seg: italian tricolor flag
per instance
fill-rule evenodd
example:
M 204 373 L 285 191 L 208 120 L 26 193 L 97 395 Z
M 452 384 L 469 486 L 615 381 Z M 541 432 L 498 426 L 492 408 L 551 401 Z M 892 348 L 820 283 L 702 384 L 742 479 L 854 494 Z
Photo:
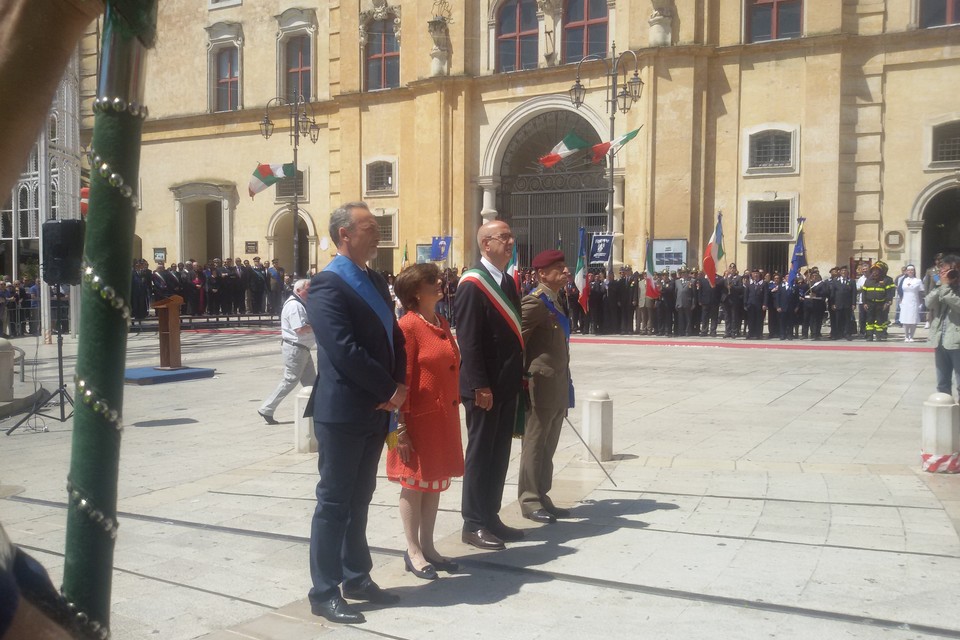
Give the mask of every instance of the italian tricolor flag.
M 565 138 L 552 149 L 550 153 L 540 158 L 539 161 L 545 167 L 550 168 L 554 166 L 562 160 L 580 150 L 591 146 L 587 142 L 578 137 L 575 133 L 569 132 Z
M 514 281 L 518 294 L 522 295 L 521 292 L 521 274 L 518 268 L 518 256 L 516 244 L 514 244 L 511 258 L 506 268 L 506 275 Z
M 660 291 L 657 285 L 654 277 L 655 271 L 652 247 L 652 243 L 648 238 L 646 249 L 646 266 L 645 266 L 647 286 L 645 295 L 649 298 L 656 299 L 660 299 Z
M 711 286 L 715 286 L 718 265 L 725 254 L 723 246 L 722 213 L 718 213 L 717 223 L 714 232 L 709 241 L 704 251 L 703 264 L 703 270 L 710 282 Z
M 592 163 L 596 164 L 600 162 L 612 147 L 615 152 L 625 144 L 637 136 L 640 127 L 608 142 L 600 143 L 591 147 L 592 155 Z
M 579 228 L 579 235 L 580 233 L 577 263 L 574 279 L 575 285 L 579 291 L 579 297 L 578 301 L 585 314 L 589 311 L 589 287 L 586 278 L 586 256 L 587 252 L 586 239 L 586 233 L 584 228 Z
M 259 164 L 251 178 L 248 187 L 249 194 L 252 199 L 258 193 L 273 185 L 284 178 L 293 177 L 294 173 L 294 166 L 291 162 L 287 164 Z

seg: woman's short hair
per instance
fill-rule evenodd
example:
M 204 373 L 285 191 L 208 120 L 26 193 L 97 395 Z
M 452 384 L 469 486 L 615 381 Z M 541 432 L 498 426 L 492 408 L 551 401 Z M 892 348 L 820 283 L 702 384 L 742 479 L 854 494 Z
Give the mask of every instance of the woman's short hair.
M 435 263 L 420 263 L 408 266 L 396 276 L 394 283 L 394 292 L 405 309 L 409 311 L 415 310 L 418 304 L 417 293 L 424 284 L 435 284 L 441 275 L 438 267 Z

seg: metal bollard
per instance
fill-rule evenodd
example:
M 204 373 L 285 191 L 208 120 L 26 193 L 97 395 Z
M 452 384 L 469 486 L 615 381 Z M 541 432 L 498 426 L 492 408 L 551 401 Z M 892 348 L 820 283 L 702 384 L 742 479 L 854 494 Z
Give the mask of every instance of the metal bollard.
M 930 395 L 924 403 L 922 414 L 921 448 L 922 470 L 933 473 L 960 473 L 960 407 L 951 395 L 939 392 Z
M 0 338 L 0 402 L 11 402 L 14 398 L 14 372 L 15 348 L 9 340 Z
M 601 462 L 613 460 L 612 436 L 613 432 L 613 401 L 605 391 L 590 391 L 584 404 L 582 417 L 583 423 L 583 437 L 588 447 L 594 452 Z M 582 456 L 583 460 L 593 460 L 588 450 L 584 450 Z
M 297 393 L 294 406 L 295 416 L 294 439 L 294 445 L 298 453 L 313 453 L 318 451 L 318 447 L 313 428 L 313 417 L 302 417 L 312 392 L 312 387 L 302 387 Z

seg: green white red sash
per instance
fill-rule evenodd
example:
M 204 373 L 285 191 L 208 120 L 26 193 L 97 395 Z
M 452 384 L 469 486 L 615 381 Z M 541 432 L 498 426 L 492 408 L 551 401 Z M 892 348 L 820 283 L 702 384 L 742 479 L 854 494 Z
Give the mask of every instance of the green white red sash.
M 460 283 L 471 282 L 475 284 L 480 291 L 484 293 L 514 333 L 522 348 L 523 342 L 521 328 L 521 321 L 519 311 L 505 293 L 499 284 L 492 278 L 488 272 L 482 269 L 470 269 L 461 276 Z

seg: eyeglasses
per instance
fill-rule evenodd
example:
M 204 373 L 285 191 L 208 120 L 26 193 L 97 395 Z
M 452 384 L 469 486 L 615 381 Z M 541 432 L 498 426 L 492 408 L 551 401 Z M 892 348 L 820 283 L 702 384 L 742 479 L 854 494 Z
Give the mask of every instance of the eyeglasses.
M 510 240 L 514 239 L 514 235 L 511 233 L 503 233 L 495 235 L 488 236 L 484 239 L 495 239 L 503 243 L 507 243 Z

